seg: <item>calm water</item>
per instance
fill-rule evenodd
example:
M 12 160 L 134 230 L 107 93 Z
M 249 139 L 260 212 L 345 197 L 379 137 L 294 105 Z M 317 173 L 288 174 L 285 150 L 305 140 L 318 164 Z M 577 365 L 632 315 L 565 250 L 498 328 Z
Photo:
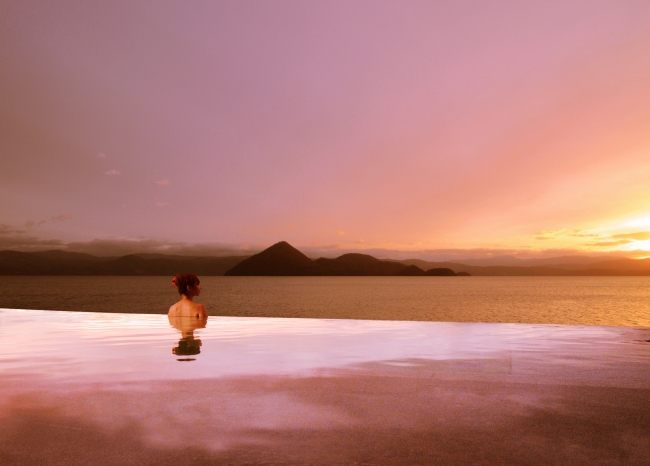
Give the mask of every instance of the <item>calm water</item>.
M 594 326 L 240 317 L 212 316 L 205 321 L 168 319 L 166 315 L 0 309 L 0 464 L 20 466 L 153 464 L 167 466 L 182 464 L 285 465 L 379 464 L 393 466 L 408 464 L 500 464 L 645 465 L 650 454 L 650 329 Z M 278 295 L 278 290 L 301 290 L 304 302 L 316 306 L 309 294 L 337 288 L 321 280 L 212 280 L 213 284 L 243 292 L 257 286 L 256 303 L 262 309 L 293 300 Z M 327 309 L 361 294 L 337 279 L 340 295 L 329 298 Z M 374 280 L 353 279 L 361 289 L 382 289 Z M 174 350 L 191 337 L 195 351 L 178 355 Z M 141 286 L 150 279 L 135 279 Z
M 196 300 L 205 304 L 210 315 L 222 316 L 405 320 L 461 322 L 499 322 L 650 327 L 650 277 L 332 277 L 202 277 L 203 294 Z M 170 282 L 172 277 L 22 277 L 4 276 L 0 290 L 0 307 L 7 308 L 103 312 L 163 314 L 179 298 Z
M 200 350 L 189 356 L 173 354 L 171 350 L 179 345 L 181 326 L 162 315 L 41 311 L 0 309 L 0 375 L 24 378 L 29 375 L 64 381 L 104 382 L 188 379 L 261 375 L 311 375 L 321 370 L 406 370 L 443 373 L 448 369 L 442 362 L 456 361 L 453 373 L 466 371 L 513 377 L 550 376 L 576 380 L 588 379 L 592 385 L 649 387 L 650 373 L 646 370 L 638 373 L 620 364 L 640 364 L 645 369 L 650 362 L 650 329 L 579 326 L 437 322 L 403 322 L 318 319 L 210 317 L 206 323 L 189 332 L 194 339 L 201 341 Z M 461 367 L 459 361 L 474 361 L 473 365 Z

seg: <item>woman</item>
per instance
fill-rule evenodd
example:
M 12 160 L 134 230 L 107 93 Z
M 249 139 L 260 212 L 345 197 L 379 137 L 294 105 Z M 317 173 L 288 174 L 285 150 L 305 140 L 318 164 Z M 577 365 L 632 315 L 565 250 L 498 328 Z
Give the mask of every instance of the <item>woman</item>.
M 169 318 L 185 317 L 189 317 L 202 320 L 207 318 L 207 313 L 204 305 L 193 302 L 193 297 L 200 295 L 201 289 L 200 282 L 197 276 L 187 273 L 176 275 L 172 281 L 173 286 L 177 287 L 178 291 L 181 296 L 181 300 L 171 306 L 168 313 Z
M 201 339 L 194 338 L 194 330 L 206 327 L 208 317 L 204 305 L 193 302 L 193 297 L 200 295 L 201 290 L 199 278 L 192 274 L 185 273 L 176 275 L 172 281 L 173 286 L 177 287 L 178 291 L 181 296 L 181 300 L 170 307 L 168 314 L 169 323 L 174 327 L 181 332 L 181 338 L 178 343 L 177 347 L 172 348 L 172 353 L 178 356 L 188 356 L 200 354 Z M 178 359 L 181 361 L 191 361 L 194 359 Z

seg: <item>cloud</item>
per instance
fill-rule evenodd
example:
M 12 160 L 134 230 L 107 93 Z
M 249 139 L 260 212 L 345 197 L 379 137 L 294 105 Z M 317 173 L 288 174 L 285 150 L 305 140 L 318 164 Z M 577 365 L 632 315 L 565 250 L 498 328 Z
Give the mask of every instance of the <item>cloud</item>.
M 621 234 L 612 235 L 611 238 L 622 239 L 636 240 L 640 241 L 649 240 L 650 238 L 650 232 L 645 231 L 647 232 L 640 232 Z
M 11 250 L 29 252 L 57 249 L 72 252 L 83 252 L 99 256 L 120 256 L 138 253 L 157 253 L 173 255 L 181 255 L 214 257 L 223 256 L 246 256 L 254 254 L 266 248 L 270 244 L 231 244 L 214 242 L 210 243 L 190 243 L 149 238 L 120 238 L 98 239 L 82 242 L 72 242 L 68 243 L 55 239 L 43 239 L 28 235 L 26 229 L 0 223 L 0 250 Z
M 102 152 L 97 154 L 96 153 L 95 157 L 101 159 L 102 159 L 106 158 L 106 154 Z
M 560 229 L 562 230 L 546 231 L 540 231 L 534 234 L 534 238 L 537 240 L 548 240 L 555 239 L 560 236 L 564 234 L 566 234 L 566 229 Z
M 569 235 L 567 236 L 578 237 L 599 237 L 600 235 L 601 234 L 593 233 L 589 233 L 583 230 L 573 230 L 567 234 Z
M 52 217 L 52 220 L 55 221 L 66 221 L 72 219 L 72 216 L 71 216 L 67 214 L 62 214 Z
M 46 223 L 46 221 L 45 220 L 41 220 L 37 222 L 33 221 L 30 220 L 30 221 L 25 222 L 24 226 L 29 229 L 30 228 L 41 225 Z
M 60 248 L 65 245 L 61 240 L 45 240 L 27 235 L 26 230 L 17 228 L 4 224 L 0 224 L 0 250 L 8 250 L 31 251 L 45 250 L 49 249 Z
M 105 173 L 110 176 L 117 175 L 121 175 L 121 172 L 117 170 L 113 169 L 106 172 Z
M 586 246 L 599 247 L 610 247 L 622 245 L 627 244 L 632 242 L 632 240 L 630 239 L 619 239 L 617 240 L 609 240 L 601 241 L 593 243 L 587 243 Z
M 542 240 L 556 239 L 562 236 L 570 236 L 576 238 L 596 238 L 601 235 L 597 233 L 591 233 L 586 230 L 568 230 L 564 228 L 560 230 L 546 231 L 539 231 L 532 236 L 537 240 Z
M 612 235 L 602 238 L 602 241 L 599 241 L 585 244 L 585 246 L 592 247 L 612 247 L 619 246 L 631 243 L 635 241 L 642 241 L 650 239 L 650 232 L 645 231 L 643 232 L 638 232 L 618 234 Z
M 169 241 L 151 238 L 140 238 L 130 239 L 118 238 L 112 239 L 97 239 L 85 242 L 74 242 L 65 244 L 65 249 L 69 251 L 86 253 L 101 256 L 119 256 L 138 253 L 156 253 L 174 255 L 207 256 L 233 256 L 252 255 L 264 249 L 268 245 L 230 244 L 214 242 L 210 243 L 190 243 L 174 241 Z
M 163 180 L 156 181 L 155 183 L 161 185 L 169 185 L 170 183 L 167 179 L 163 179 Z
M 650 251 L 637 249 L 638 250 L 626 251 L 625 255 L 632 258 L 650 258 L 650 253 L 648 252 Z
M 548 240 L 555 239 L 562 236 L 585 238 L 595 238 L 600 236 L 600 234 L 587 232 L 586 230 L 574 229 L 575 230 L 560 229 L 562 230 L 548 231 L 540 231 L 534 234 L 534 239 L 539 240 Z
M 18 229 L 12 226 L 5 224 L 0 224 L 0 235 L 16 235 L 26 233 L 26 230 Z

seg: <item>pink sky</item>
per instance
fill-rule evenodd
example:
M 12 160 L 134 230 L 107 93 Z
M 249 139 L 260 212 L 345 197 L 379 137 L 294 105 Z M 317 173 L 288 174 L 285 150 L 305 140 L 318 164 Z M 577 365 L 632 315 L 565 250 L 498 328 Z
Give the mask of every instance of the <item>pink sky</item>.
M 64 2 L 3 1 L 0 5 L 0 249 L 68 248 L 102 253 L 119 244 L 150 251 L 222 253 L 243 247 L 258 248 L 284 240 L 315 255 L 354 251 L 408 251 L 407 255 L 433 258 L 455 250 L 470 258 L 506 252 L 524 255 L 620 251 L 632 256 L 650 256 L 650 214 L 650 5 L 648 1 L 457 1 L 435 2 L 329 1 L 317 2 Z

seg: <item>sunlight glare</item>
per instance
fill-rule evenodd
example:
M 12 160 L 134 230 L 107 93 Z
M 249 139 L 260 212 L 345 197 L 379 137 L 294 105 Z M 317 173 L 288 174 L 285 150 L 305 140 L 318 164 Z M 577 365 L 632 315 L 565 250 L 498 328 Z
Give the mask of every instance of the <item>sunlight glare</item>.
M 634 241 L 628 244 L 626 248 L 624 249 L 633 250 L 650 251 L 650 240 L 645 240 L 641 241 Z
M 639 217 L 635 218 L 624 223 L 623 226 L 629 228 L 650 228 L 650 215 L 646 215 L 648 216 Z

